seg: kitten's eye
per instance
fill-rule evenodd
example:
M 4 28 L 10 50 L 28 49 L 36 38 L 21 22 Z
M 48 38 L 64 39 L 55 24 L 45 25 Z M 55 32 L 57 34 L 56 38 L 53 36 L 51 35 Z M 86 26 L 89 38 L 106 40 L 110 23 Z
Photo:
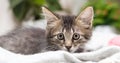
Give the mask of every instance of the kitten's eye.
M 76 40 L 77 40 L 81 37 L 80 36 L 78 33 L 74 33 L 73 35 L 73 39 Z
M 58 39 L 60 40 L 64 40 L 64 36 L 63 33 L 59 33 L 57 36 Z

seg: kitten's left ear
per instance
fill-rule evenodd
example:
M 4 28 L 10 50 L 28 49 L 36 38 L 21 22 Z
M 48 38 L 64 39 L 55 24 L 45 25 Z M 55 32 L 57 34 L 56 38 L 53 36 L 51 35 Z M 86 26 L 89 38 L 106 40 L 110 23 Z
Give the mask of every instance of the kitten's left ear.
M 44 15 L 46 20 L 47 20 L 47 26 L 50 28 L 55 26 L 55 24 L 56 26 L 59 21 L 58 17 L 53 13 L 45 7 L 42 7 L 42 11 Z
M 93 26 L 92 25 L 92 23 L 94 15 L 93 7 L 87 7 L 84 11 L 80 13 L 81 14 L 77 16 L 76 21 L 78 23 L 80 23 L 89 27 Z

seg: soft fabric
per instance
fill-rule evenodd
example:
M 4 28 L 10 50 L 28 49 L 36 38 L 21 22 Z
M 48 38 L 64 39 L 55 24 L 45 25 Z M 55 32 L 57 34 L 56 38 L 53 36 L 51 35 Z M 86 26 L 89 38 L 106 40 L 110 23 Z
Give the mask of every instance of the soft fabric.
M 63 51 L 54 51 L 53 53 L 53 51 L 42 53 L 31 55 L 26 55 L 16 54 L 8 51 L 2 48 L 0 48 L 0 63 L 120 63 L 120 47 L 116 46 L 107 46 L 109 47 L 105 47 L 96 51 L 83 53 L 70 53 Z
M 94 28 L 93 33 L 91 39 L 86 45 L 86 49 L 89 50 L 96 50 L 102 47 L 108 46 L 108 42 L 115 37 L 119 35 L 113 32 L 115 31 L 111 28 L 113 27 L 107 26 L 98 26 Z

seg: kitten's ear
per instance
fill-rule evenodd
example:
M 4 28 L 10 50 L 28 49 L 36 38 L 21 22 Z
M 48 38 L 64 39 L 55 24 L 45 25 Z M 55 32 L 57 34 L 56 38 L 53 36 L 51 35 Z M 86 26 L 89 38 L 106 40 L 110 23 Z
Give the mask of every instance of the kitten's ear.
M 42 7 L 42 11 L 44 15 L 46 20 L 47 20 L 47 26 L 53 26 L 57 23 L 55 22 L 59 20 L 57 17 L 56 15 L 55 17 L 55 14 L 51 12 L 51 11 L 44 7 Z
M 93 7 L 88 7 L 84 10 L 77 16 L 76 21 L 78 23 L 80 23 L 86 26 L 87 27 L 92 27 L 92 23 L 94 15 Z

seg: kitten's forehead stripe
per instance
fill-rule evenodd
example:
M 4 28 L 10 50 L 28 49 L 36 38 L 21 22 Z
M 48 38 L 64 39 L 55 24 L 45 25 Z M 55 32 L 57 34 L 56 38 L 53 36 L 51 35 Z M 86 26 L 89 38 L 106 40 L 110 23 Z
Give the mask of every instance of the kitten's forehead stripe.
M 63 24 L 62 23 L 63 27 L 63 28 L 62 32 L 65 28 L 67 30 L 65 31 L 70 30 L 74 27 L 73 26 L 75 18 L 75 16 L 63 16 L 61 17 L 60 17 Z

